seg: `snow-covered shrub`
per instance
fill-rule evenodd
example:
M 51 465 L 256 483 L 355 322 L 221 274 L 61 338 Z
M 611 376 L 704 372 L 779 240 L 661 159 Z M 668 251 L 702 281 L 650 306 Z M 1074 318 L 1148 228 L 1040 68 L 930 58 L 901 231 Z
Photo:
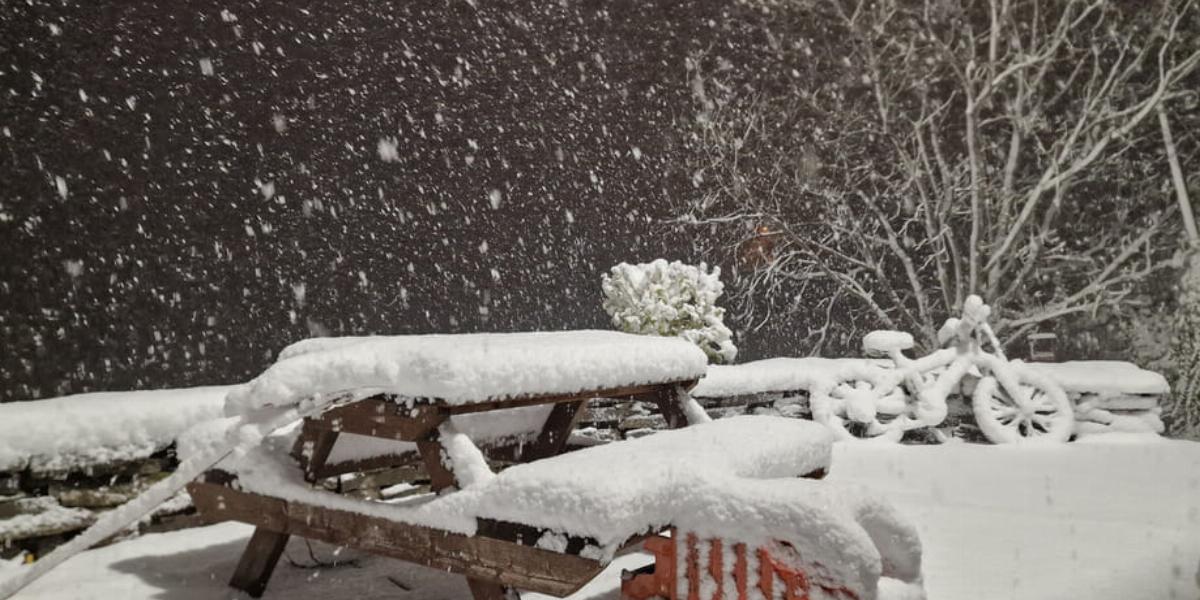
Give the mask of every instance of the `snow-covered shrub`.
M 732 362 L 738 350 L 731 340 L 732 332 L 723 323 L 724 309 L 717 306 L 716 301 L 723 290 L 718 266 L 709 272 L 705 262 L 697 266 L 658 259 L 649 263 L 637 264 L 622 263 L 612 267 L 611 273 L 603 276 L 602 286 L 605 297 L 603 306 L 615 326 L 628 333 L 682 337 L 702 348 L 712 362 Z

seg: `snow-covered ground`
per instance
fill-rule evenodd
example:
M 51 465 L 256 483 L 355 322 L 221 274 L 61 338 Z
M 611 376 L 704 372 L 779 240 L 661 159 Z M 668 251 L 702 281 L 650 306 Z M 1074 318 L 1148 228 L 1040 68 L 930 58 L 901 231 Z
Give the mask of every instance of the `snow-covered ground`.
M 1042 448 L 974 445 L 908 446 L 839 443 L 830 480 L 862 482 L 882 491 L 917 523 L 924 544 L 926 585 L 930 599 L 1197 599 L 1200 589 L 1200 444 L 1112 434 L 1080 443 Z M 228 524 L 147 536 L 79 555 L 16 597 L 23 600 L 109 598 L 185 600 L 236 597 L 225 585 L 251 529 L 241 524 Z M 428 600 L 470 597 L 460 578 L 395 561 L 313 544 L 316 557 L 324 561 L 353 559 L 354 563 L 333 568 L 300 568 L 282 560 L 265 598 L 384 598 Z M 599 578 L 572 599 L 617 599 L 620 568 L 633 568 L 647 559 L 634 555 L 620 558 Z M 313 561 L 303 541 L 293 539 L 287 554 L 297 564 L 310 565 Z

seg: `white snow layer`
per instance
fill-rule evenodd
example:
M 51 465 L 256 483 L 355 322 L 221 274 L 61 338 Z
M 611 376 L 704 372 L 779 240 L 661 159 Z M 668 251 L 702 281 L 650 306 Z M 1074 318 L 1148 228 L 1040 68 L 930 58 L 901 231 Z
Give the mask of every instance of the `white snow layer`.
M 171 444 L 179 434 L 195 424 L 219 417 L 228 385 L 167 390 L 89 393 L 37 401 L 0 404 L 0 471 L 12 471 L 29 467 L 36 471 L 77 469 L 96 464 L 143 459 Z
M 373 388 L 406 397 L 432 397 L 456 404 L 527 395 L 577 392 L 583 390 L 692 379 L 703 377 L 707 360 L 702 350 L 682 339 L 632 335 L 609 331 L 573 331 L 565 332 L 391 336 L 309 339 L 283 349 L 278 361 L 254 380 L 229 392 L 225 414 L 240 414 L 266 406 L 288 405 L 310 397 L 353 389 Z
M 781 391 L 809 391 L 820 384 L 831 385 L 840 377 L 857 378 L 864 372 L 890 364 L 890 361 L 856 358 L 792 358 L 780 357 L 733 365 L 714 365 L 709 367 L 707 375 L 691 392 L 692 397 L 719 397 Z M 1132 363 L 1120 361 L 1070 361 L 1061 363 L 1024 362 L 1035 372 L 1051 378 L 1069 392 L 1119 393 L 1134 394 L 1165 394 L 1170 390 L 1166 379 L 1158 373 L 1141 369 Z M 895 339 L 887 338 L 876 343 L 896 343 Z
M 844 359 L 815 357 L 799 358 L 780 357 L 755 361 L 736 365 L 713 365 L 708 368 L 707 374 L 691 392 L 692 397 L 720 397 L 771 392 L 806 391 L 821 385 L 832 387 L 842 375 L 853 379 L 876 362 L 872 359 Z
M 827 427 L 808 421 L 766 416 L 739 416 L 572 452 L 531 463 L 513 466 L 500 473 L 490 488 L 487 501 L 480 504 L 478 516 L 522 523 L 597 539 L 603 547 L 617 544 L 636 534 L 673 523 L 677 517 L 690 511 L 689 498 L 702 502 L 704 498 L 695 496 L 701 483 L 716 480 L 730 489 L 742 485 L 741 480 L 793 478 L 828 466 L 833 438 Z
M 1120 393 L 1135 394 L 1165 394 L 1169 392 L 1169 385 L 1166 379 L 1159 373 L 1142 369 L 1132 363 L 1121 361 L 1069 361 L 1060 363 L 1050 363 L 1032 362 L 1027 364 L 1031 369 L 1055 380 L 1068 392 Z
M 876 330 L 865 335 L 863 339 L 863 349 L 869 354 L 887 355 L 894 351 L 908 350 L 914 346 L 914 339 L 912 335 L 906 332 L 887 330 Z

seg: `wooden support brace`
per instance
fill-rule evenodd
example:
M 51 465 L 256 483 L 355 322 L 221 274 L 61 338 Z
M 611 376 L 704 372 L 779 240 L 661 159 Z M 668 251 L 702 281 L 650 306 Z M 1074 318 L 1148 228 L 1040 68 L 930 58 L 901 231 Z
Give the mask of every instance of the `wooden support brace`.
M 520 460 L 524 463 L 562 454 L 568 439 L 576 424 L 587 413 L 586 400 L 580 400 L 575 402 L 555 404 L 550 412 L 536 441 L 526 446 L 520 453 Z
M 663 387 L 659 389 L 655 399 L 657 405 L 667 424 L 668 428 L 674 429 L 684 427 L 689 424 L 686 414 L 683 410 L 679 395 L 673 387 Z
M 350 404 L 336 407 L 309 421 L 316 427 L 343 432 L 382 438 L 406 441 L 416 441 L 424 438 L 437 428 L 448 415 L 443 408 L 430 404 L 420 404 L 410 408 L 380 397 L 373 397 Z
M 468 586 L 474 600 L 519 600 L 520 597 L 517 591 L 499 584 L 479 579 L 467 578 Z
M 469 578 L 560 597 L 574 593 L 603 570 L 604 564 L 594 560 L 481 536 L 467 536 L 337 509 L 286 501 L 236 490 L 214 484 L 193 482 L 188 488 L 200 512 L 207 521 L 237 520 L 295 535 L 336 545 L 348 545 L 360 550 L 463 575 Z
M 243 591 L 252 597 L 257 598 L 262 596 L 275 567 L 286 546 L 289 536 L 257 526 L 242 555 L 229 584 L 232 587 Z
M 435 493 L 447 488 L 457 485 L 456 477 L 450 469 L 442 461 L 442 446 L 435 433 L 434 438 L 417 442 L 418 449 L 430 480 L 431 490 Z
M 311 420 L 306 419 L 300 436 L 297 440 L 297 447 L 293 451 L 305 475 L 306 481 L 313 482 L 317 480 L 322 472 L 339 435 L 338 431 L 313 426 Z

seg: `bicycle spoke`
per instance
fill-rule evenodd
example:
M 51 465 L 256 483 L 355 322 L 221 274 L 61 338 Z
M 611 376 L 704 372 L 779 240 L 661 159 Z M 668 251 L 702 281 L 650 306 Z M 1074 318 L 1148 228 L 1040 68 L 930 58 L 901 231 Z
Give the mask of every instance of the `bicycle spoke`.
M 992 410 L 998 419 L 1010 418 L 1019 412 L 1015 407 L 1007 406 L 993 406 Z

